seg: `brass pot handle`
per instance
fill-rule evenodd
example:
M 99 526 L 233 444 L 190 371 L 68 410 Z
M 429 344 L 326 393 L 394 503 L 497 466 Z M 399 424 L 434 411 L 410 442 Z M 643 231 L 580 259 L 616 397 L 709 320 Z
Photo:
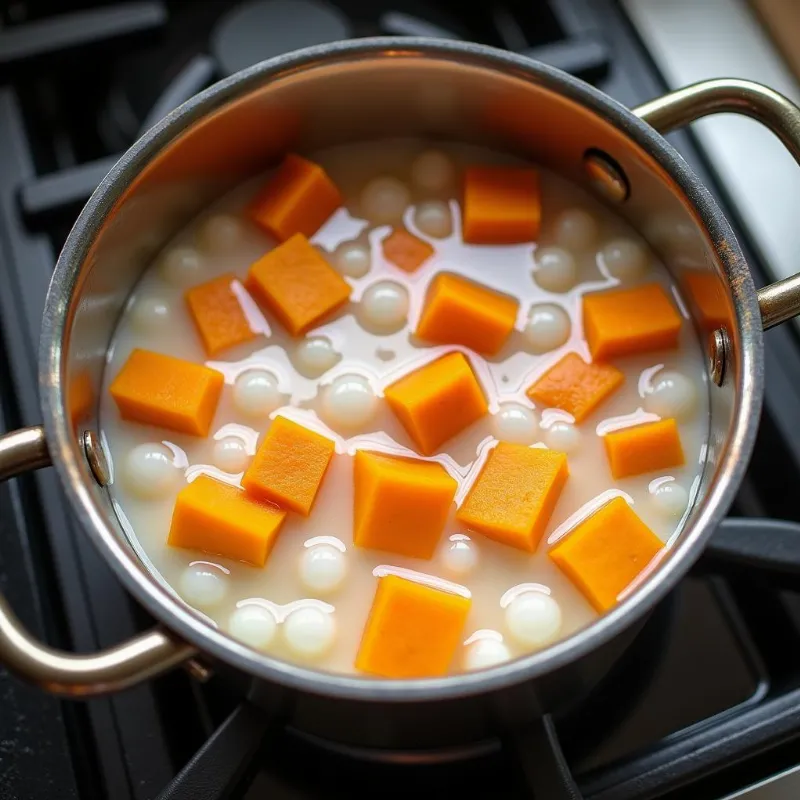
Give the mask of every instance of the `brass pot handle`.
M 716 79 L 696 83 L 634 108 L 633 113 L 663 134 L 701 118 L 715 113 L 735 113 L 755 119 L 771 130 L 781 141 L 800 165 L 800 108 L 780 93 L 758 83 L 739 79 Z M 800 273 L 759 289 L 757 293 L 763 327 L 766 330 L 800 314 Z
M 5 598 L 0 594 L 0 664 L 24 679 L 52 693 L 75 697 L 94 696 L 123 689 L 166 671 L 196 655 L 196 649 L 177 638 L 164 628 L 158 627 L 111 648 L 94 654 L 72 654 L 50 648 L 32 637 L 11 610 Z M 11 432 L 0 437 L 0 482 L 25 472 L 49 466 L 51 462 L 43 427 L 37 426 Z

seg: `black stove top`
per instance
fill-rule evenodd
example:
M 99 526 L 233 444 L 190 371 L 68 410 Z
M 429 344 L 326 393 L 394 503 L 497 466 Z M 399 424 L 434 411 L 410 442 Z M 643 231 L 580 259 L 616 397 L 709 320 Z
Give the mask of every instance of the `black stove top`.
M 354 752 L 306 737 L 251 706 L 219 677 L 203 683 L 182 670 L 113 697 L 76 704 L 53 699 L 0 672 L 0 798 L 113 798 L 119 800 L 224 798 L 309 798 L 465 792 L 466 796 L 572 798 L 627 800 L 722 797 L 798 761 L 796 745 L 800 730 L 800 602 L 792 590 L 800 587 L 800 527 L 755 518 L 800 520 L 800 506 L 785 490 L 788 475 L 800 475 L 800 344 L 786 327 L 767 335 L 767 398 L 755 455 L 733 513 L 694 572 L 658 607 L 623 660 L 589 698 L 556 720 L 547 719 L 520 739 L 487 741 L 472 748 L 418 753 Z M 614 0 L 517 0 L 470 5 L 442 0 L 266 0 L 262 2 L 17 2 L 5 4 L 0 35 L 0 430 L 39 422 L 35 352 L 42 306 L 53 263 L 77 211 L 114 161 L 142 130 L 196 91 L 247 64 L 296 47 L 350 37 L 381 34 L 429 35 L 478 41 L 531 55 L 581 76 L 630 106 L 658 95 L 665 86 Z M 86 652 L 118 642 L 153 623 L 126 594 L 71 520 L 54 474 L 49 470 L 0 486 L 0 587 L 26 625 L 53 645 Z M 713 189 L 716 184 L 690 134 L 669 137 Z M 757 261 L 751 258 L 758 284 L 764 281 Z

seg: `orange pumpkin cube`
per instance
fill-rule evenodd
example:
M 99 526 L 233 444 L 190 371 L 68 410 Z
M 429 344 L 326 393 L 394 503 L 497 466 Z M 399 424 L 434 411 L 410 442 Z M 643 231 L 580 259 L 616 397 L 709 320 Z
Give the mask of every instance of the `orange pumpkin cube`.
M 718 277 L 714 273 L 695 271 L 685 271 L 681 277 L 681 285 L 691 300 L 693 306 L 703 328 L 708 331 L 731 324 L 732 313 L 729 309 L 726 296 Z
M 186 292 L 185 297 L 189 311 L 208 357 L 212 357 L 224 350 L 251 340 L 256 337 L 236 293 L 245 290 L 233 274 L 226 274 L 195 287 Z
M 586 519 L 556 543 L 549 553 L 549 557 L 571 580 L 597 611 L 602 612 L 612 608 L 620 595 L 664 547 L 663 543 L 639 518 L 622 497 L 616 497 Z
M 458 351 L 441 357 L 417 369 L 384 389 L 385 398 L 422 455 L 431 455 L 446 441 L 459 433 L 486 413 L 488 408 L 484 393 L 466 357 Z
M 505 166 L 487 167 L 468 167 L 465 174 L 462 231 L 464 241 L 473 244 L 510 244 L 536 241 L 539 233 L 541 217 L 541 199 L 538 172 L 531 168 L 509 167 Z
M 132 351 L 128 359 L 112 383 L 109 390 L 117 405 L 123 419 L 163 427 L 181 433 L 206 437 L 210 428 L 224 383 L 223 375 L 219 372 L 199 364 L 137 348 Z
M 501 349 L 513 329 L 516 320 L 519 303 L 513 298 L 450 273 L 440 273 L 431 282 L 424 307 L 415 334 L 425 340 L 437 343 L 460 344 L 482 354 L 493 355 Z
M 253 500 L 240 489 L 205 475 L 199 475 L 178 493 L 174 509 L 167 543 L 173 547 L 191 549 L 248 563 L 263 568 L 287 513 L 274 506 Z
M 471 604 L 470 598 L 434 588 L 390 574 L 380 579 L 367 623 L 361 641 L 355 664 L 357 669 L 377 676 L 389 678 L 417 678 L 441 676 L 445 674 L 459 646 Z
M 684 465 L 685 460 L 677 425 L 675 420 L 671 418 L 632 426 L 608 432 L 603 438 L 612 476 L 617 479 Z
M 258 500 L 273 502 L 307 517 L 310 512 L 334 452 L 334 442 L 329 439 L 279 415 L 273 421 L 263 441 L 243 476 L 242 484 L 246 491 Z
M 297 336 L 303 334 L 324 320 L 348 301 L 351 287 L 308 241 L 302 234 L 297 234 L 267 253 L 250 267 L 245 285 L 257 301 L 271 311 L 291 334 Z
M 354 473 L 354 544 L 361 547 L 386 551 L 405 556 L 422 559 L 431 559 L 447 521 L 458 484 L 439 463 L 391 456 L 373 452 L 359 451 L 355 454 Z
M 534 552 L 549 521 L 569 474 L 566 454 L 542 448 L 532 448 L 522 445 L 500 442 L 492 451 L 457 513 L 457 519 L 468 528 L 482 533 L 492 539 L 528 552 Z
M 624 383 L 624 374 L 614 366 L 606 364 L 587 363 L 576 353 L 572 352 L 567 354 L 542 375 L 526 392 L 529 398 L 545 407 L 562 409 L 573 416 L 576 423 L 580 423 L 608 397 Z
M 343 203 L 342 195 L 322 167 L 295 154 L 288 154 L 274 175 L 252 203 L 249 212 L 253 221 L 281 242 L 285 241 L 296 233 L 310 238 Z
M 657 350 L 675 349 L 678 345 L 681 322 L 681 318 L 663 288 L 657 283 L 639 287 L 588 294 L 583 297 L 583 320 L 585 334 L 593 360 L 603 360 Z
M 396 266 L 407 272 L 414 272 L 434 254 L 435 250 L 430 244 L 402 229 L 394 229 L 391 234 L 382 241 L 382 246 L 384 257 Z

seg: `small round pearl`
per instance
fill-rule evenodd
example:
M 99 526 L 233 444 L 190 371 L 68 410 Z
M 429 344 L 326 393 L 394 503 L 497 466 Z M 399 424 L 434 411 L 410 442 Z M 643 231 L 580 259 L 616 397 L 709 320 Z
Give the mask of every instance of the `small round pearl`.
M 665 371 L 657 374 L 651 390 L 645 395 L 644 402 L 646 410 L 665 418 L 674 418 L 680 421 L 688 420 L 697 409 L 697 392 L 695 386 L 691 380 L 681 373 L 673 371 Z
M 688 493 L 684 487 L 674 481 L 667 481 L 657 486 L 655 490 L 651 490 L 651 499 L 654 506 L 663 516 L 677 519 L 681 517 L 687 508 L 689 499 Z
M 430 150 L 420 154 L 414 161 L 411 168 L 411 179 L 414 185 L 421 189 L 434 193 L 440 193 L 452 185 L 455 175 L 455 166 L 449 157 L 440 151 Z
M 572 208 L 566 210 L 559 215 L 555 223 L 555 238 L 559 245 L 569 249 L 578 251 L 587 250 L 595 244 L 599 230 L 597 221 L 589 212 L 580 208 Z
M 544 430 L 544 439 L 545 443 L 550 449 L 566 453 L 572 453 L 576 452 L 580 445 L 581 435 L 576 426 L 571 423 L 564 421 L 555 421 Z
M 566 292 L 574 286 L 577 276 L 577 268 L 574 257 L 566 250 L 560 247 L 553 246 L 540 248 L 535 254 L 536 267 L 534 274 L 535 281 L 542 288 L 551 292 Z
M 165 446 L 159 443 L 144 443 L 133 448 L 127 455 L 123 464 L 123 481 L 130 492 L 142 499 L 153 499 L 166 497 L 176 488 L 181 474 L 179 469 L 175 467 L 173 453 Z
M 201 262 L 197 253 L 194 249 L 186 247 L 176 247 L 167 252 L 161 263 L 161 271 L 164 278 L 171 284 L 178 287 L 186 287 L 201 280 Z
M 449 207 L 445 202 L 434 200 L 420 203 L 415 210 L 414 221 L 417 227 L 424 233 L 435 238 L 444 238 L 452 234 L 452 220 Z
M 309 378 L 317 378 L 336 365 L 341 358 L 341 354 L 336 351 L 328 338 L 320 336 L 312 336 L 300 341 L 295 350 L 295 365 L 300 373 Z
M 378 407 L 378 400 L 368 380 L 361 375 L 353 374 L 346 374 L 338 377 L 323 391 L 322 402 L 322 414 L 330 424 L 347 428 L 358 428 L 367 424 L 374 418 Z
M 529 591 L 516 596 L 506 608 L 505 619 L 506 625 L 510 634 L 516 641 L 525 646 L 538 648 L 550 643 L 556 639 L 561 628 L 562 616 L 559 604 L 548 594 L 538 591 Z
M 376 330 L 383 332 L 394 332 L 403 326 L 406 322 L 409 309 L 409 297 L 408 290 L 399 283 L 387 280 L 375 283 L 368 287 L 362 296 L 360 304 L 360 315 L 363 321 Z
M 499 441 L 528 445 L 534 443 L 538 430 L 538 425 L 534 411 L 520 404 L 509 402 L 500 405 L 499 409 L 492 417 L 492 426 L 494 435 Z
M 571 326 L 570 318 L 566 311 L 559 305 L 548 303 L 534 305 L 531 309 L 523 332 L 531 351 L 536 354 L 548 352 L 564 344 L 570 336 Z
M 648 255 L 641 243 L 629 238 L 619 238 L 606 243 L 600 252 L 601 257 L 606 268 L 612 276 L 622 281 L 633 279 L 642 275 L 647 268 L 648 260 Z
M 339 272 L 346 276 L 353 278 L 360 278 L 364 276 L 369 272 L 371 265 L 370 251 L 366 246 L 357 242 L 346 242 L 338 247 L 334 254 L 334 263 Z
M 207 566 L 200 564 L 195 564 L 186 568 L 180 577 L 180 593 L 184 600 L 193 606 L 200 608 L 211 608 L 221 603 L 227 592 L 227 586 L 224 577 L 218 572 Z
M 227 436 L 215 441 L 213 449 L 213 461 L 215 465 L 225 472 L 235 474 L 244 471 L 249 460 L 245 442 L 237 436 Z
M 228 630 L 231 636 L 256 649 L 264 649 L 271 643 L 275 636 L 277 628 L 275 616 L 267 609 L 257 605 L 246 605 L 237 608 L 230 617 L 228 625 Z
M 133 326 L 138 332 L 146 334 L 163 327 L 169 321 L 170 313 L 169 303 L 163 298 L 156 296 L 144 296 L 136 300 L 131 311 L 131 318 Z
M 485 669 L 510 660 L 511 654 L 504 642 L 491 638 L 476 640 L 467 646 L 464 654 L 463 663 L 465 669 L 470 670 Z
M 410 201 L 410 191 L 401 181 L 392 177 L 381 177 L 372 180 L 364 188 L 361 195 L 360 206 L 364 216 L 376 224 L 399 222 Z
M 346 555 L 342 551 L 330 544 L 319 544 L 305 549 L 301 556 L 299 567 L 301 581 L 308 590 L 320 595 L 325 595 L 335 591 L 342 583 L 346 574 Z
M 211 253 L 224 254 L 228 252 L 240 242 L 242 234 L 242 224 L 240 220 L 227 214 L 216 214 L 205 220 L 198 231 L 197 238 L 198 245 L 204 250 Z
M 233 400 L 234 405 L 239 412 L 251 416 L 266 416 L 281 405 L 282 399 L 277 380 L 273 374 L 265 370 L 254 369 L 246 371 L 237 377 L 234 385 Z
M 443 559 L 445 567 L 451 572 L 462 576 L 470 574 L 476 568 L 478 561 L 478 550 L 474 542 L 467 538 L 460 537 L 449 541 L 443 553 Z
M 332 614 L 323 611 L 315 607 L 303 607 L 290 612 L 283 625 L 284 629 L 284 636 L 289 648 L 296 656 L 314 658 L 321 656 L 329 649 L 333 642 L 335 635 L 335 622 Z

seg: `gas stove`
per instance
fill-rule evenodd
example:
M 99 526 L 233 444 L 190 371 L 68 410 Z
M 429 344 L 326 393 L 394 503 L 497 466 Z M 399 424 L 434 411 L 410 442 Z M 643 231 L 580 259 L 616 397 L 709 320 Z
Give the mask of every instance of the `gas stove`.
M 312 798 L 464 792 L 466 796 L 609 800 L 672 800 L 685 797 L 771 799 L 800 797 L 800 774 L 794 772 L 800 729 L 800 549 L 800 504 L 784 492 L 788 475 L 800 475 L 800 343 L 787 325 L 767 335 L 765 408 L 753 461 L 730 518 L 717 533 L 701 563 L 652 614 L 637 640 L 601 686 L 573 708 L 514 737 L 501 735 L 469 748 L 406 752 L 355 750 L 307 736 L 248 703 L 230 681 L 178 671 L 125 693 L 78 704 L 53 699 L 0 672 L 0 797 L 128 800 L 220 798 Z M 430 0 L 265 0 L 258 2 L 74 2 L 18 0 L 4 6 L 0 40 L 0 430 L 39 422 L 35 355 L 44 297 L 56 255 L 80 207 L 121 152 L 148 126 L 203 87 L 251 63 L 298 47 L 352 37 L 386 34 L 473 40 L 525 54 L 574 73 L 630 106 L 655 97 L 681 80 L 705 78 L 698 55 L 693 72 L 675 56 L 676 25 L 692 23 L 663 11 L 680 7 L 684 14 L 713 9 L 765 44 L 744 2 L 666 3 L 644 0 L 516 0 L 482 5 Z M 55 646 L 86 652 L 113 644 L 153 624 L 119 584 L 71 519 L 54 473 L 47 470 L 0 487 L 0 587 L 29 629 Z M 759 286 L 789 270 L 783 242 L 770 246 L 781 214 L 766 214 L 748 198 L 746 179 L 730 171 L 731 142 L 720 125 L 669 137 L 732 214 Z M 771 82 L 784 91 L 793 79 L 779 72 Z M 794 171 L 780 191 L 791 192 L 800 178 Z

